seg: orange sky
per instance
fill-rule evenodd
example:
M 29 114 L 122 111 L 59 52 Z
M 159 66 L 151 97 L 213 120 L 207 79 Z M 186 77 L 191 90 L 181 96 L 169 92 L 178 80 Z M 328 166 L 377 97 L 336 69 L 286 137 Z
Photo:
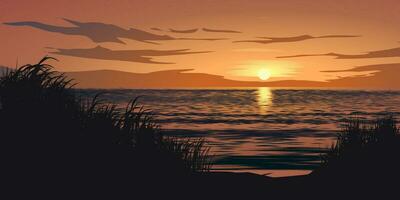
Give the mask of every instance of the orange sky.
M 28 0 L 0 0 L 0 41 L 2 45 L 0 49 L 0 65 L 15 66 L 17 59 L 19 64 L 35 62 L 45 55 L 55 56 L 61 61 L 55 65 L 59 71 L 78 71 L 104 69 L 109 69 L 141 73 L 174 69 L 193 69 L 198 72 L 225 76 L 225 78 L 237 80 L 258 80 L 257 76 L 260 70 L 270 71 L 271 80 L 288 80 L 292 79 L 321 81 L 333 79 L 339 76 L 351 76 L 371 73 L 371 71 L 338 71 L 360 66 L 393 63 L 400 63 L 400 50 L 394 50 L 388 53 L 367 53 L 400 47 L 400 2 L 396 0 L 379 0 L 349 1 L 306 0 L 302 1 L 284 0 L 275 1 L 259 0 L 231 0 L 227 1 L 205 0 L 117 0 L 113 1 L 105 0 L 88 1 L 52 0 L 32 1 Z M 159 35 L 166 35 L 175 39 L 145 41 L 116 37 L 125 43 L 94 41 L 85 35 L 73 35 L 60 32 L 53 32 L 28 25 L 20 26 L 3 24 L 9 22 L 38 22 L 48 25 L 66 27 L 77 27 L 62 18 L 83 22 L 96 22 L 104 24 L 111 24 L 126 30 L 133 28 Z M 96 53 L 97 58 L 81 52 L 54 54 L 62 49 L 66 50 L 77 49 L 92 49 L 99 45 L 113 53 Z M 303 35 L 310 35 L 315 37 L 335 35 L 340 37 L 313 38 L 296 41 L 286 41 Z M 323 54 L 329 53 L 343 54 L 344 59 L 330 55 L 291 57 L 284 56 Z M 272 39 L 263 39 L 258 37 L 282 37 L 285 42 L 271 42 Z M 128 51 L 124 57 L 124 50 L 151 50 L 151 52 L 135 52 L 133 57 Z M 181 38 L 212 39 L 225 39 L 223 40 L 189 40 Z M 242 33 L 215 31 L 211 30 L 231 30 Z M 356 58 L 346 55 L 362 55 Z M 157 64 L 160 62 L 166 62 L 174 64 Z M 98 30 L 93 34 L 102 34 Z M 177 33 L 181 31 L 195 33 Z M 336 71 L 329 73 L 320 71 Z M 109 34 L 104 28 L 104 34 Z M 151 58 L 151 64 L 146 58 Z M 181 49 L 189 50 L 176 52 Z M 270 42 L 259 43 L 266 40 Z

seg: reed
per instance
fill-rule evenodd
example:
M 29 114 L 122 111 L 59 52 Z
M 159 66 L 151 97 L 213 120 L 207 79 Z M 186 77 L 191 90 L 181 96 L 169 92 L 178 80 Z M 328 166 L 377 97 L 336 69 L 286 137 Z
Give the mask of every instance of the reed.
M 211 164 L 209 152 L 204 139 L 181 139 L 163 136 L 162 131 L 149 110 L 138 104 L 137 98 L 132 100 L 123 110 L 115 104 L 110 104 L 101 99 L 101 93 L 90 99 L 77 96 L 73 90 L 73 80 L 67 78 L 64 74 L 54 71 L 52 66 L 45 62 L 56 59 L 49 57 L 45 57 L 36 64 L 23 66 L 17 69 L 8 71 L 0 78 L 0 120 L 2 124 L 1 138 L 2 144 L 7 150 L 9 158 L 18 158 L 20 165 L 26 164 L 31 159 L 35 159 L 35 164 L 42 166 L 52 163 L 61 163 L 52 169 L 81 171 L 79 168 L 95 169 L 111 173 L 128 174 L 133 170 L 137 174 L 153 173 L 157 171 L 161 174 L 186 174 L 209 171 Z
M 372 176 L 384 176 L 396 172 L 399 165 L 397 152 L 398 153 L 400 149 L 400 140 L 399 129 L 395 117 L 388 115 L 372 121 L 363 120 L 358 118 L 352 118 L 346 122 L 340 134 L 338 134 L 335 144 L 330 149 L 327 154 L 323 155 L 321 168 L 314 171 L 314 173 L 321 173 L 339 177 Z

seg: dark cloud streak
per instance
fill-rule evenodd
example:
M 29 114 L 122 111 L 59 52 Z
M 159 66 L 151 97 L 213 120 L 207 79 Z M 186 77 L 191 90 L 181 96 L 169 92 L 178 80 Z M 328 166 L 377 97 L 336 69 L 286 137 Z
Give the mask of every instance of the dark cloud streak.
M 163 30 L 159 28 L 154 27 L 149 29 L 153 30 L 158 31 L 163 31 Z
M 226 40 L 230 38 L 176 38 L 176 40 L 191 40 L 206 41 L 211 41 Z
M 232 30 L 226 30 L 220 29 L 216 29 L 202 28 L 203 31 L 208 32 L 223 33 L 241 33 L 243 32 Z
M 349 55 L 347 54 L 330 53 L 320 54 L 303 54 L 297 55 L 281 56 L 275 57 L 278 58 L 289 58 L 304 57 L 323 56 L 332 56 L 336 58 L 334 59 L 354 59 L 373 58 L 377 58 L 396 57 L 400 57 L 400 47 L 395 48 L 382 50 L 372 51 L 362 54 Z
M 287 37 L 257 37 L 260 39 L 252 40 L 248 40 L 232 41 L 235 43 L 258 43 L 262 44 L 279 43 L 298 42 L 313 39 L 333 38 L 342 38 L 361 37 L 358 35 L 329 35 L 319 36 L 303 35 L 299 35 L 301 36 Z
M 169 29 L 170 32 L 175 33 L 194 33 L 198 31 L 198 28 L 193 29 L 183 30 Z
M 3 24 L 14 26 L 28 26 L 47 31 L 52 32 L 59 33 L 67 35 L 77 35 L 84 36 L 90 39 L 94 42 L 98 43 L 105 42 L 111 42 L 124 44 L 125 43 L 118 38 L 123 38 L 130 39 L 142 42 L 154 43 L 150 41 L 173 40 L 174 38 L 167 35 L 159 35 L 151 33 L 137 29 L 132 28 L 126 29 L 120 27 L 112 24 L 107 24 L 95 22 L 88 22 L 84 23 L 67 19 L 63 19 L 66 21 L 74 25 L 74 27 L 69 27 L 55 26 L 42 23 L 38 22 L 29 21 L 21 22 L 9 22 Z
M 390 63 L 386 64 L 379 64 L 375 65 L 359 66 L 344 70 L 337 70 L 321 71 L 327 73 L 352 72 L 365 72 L 368 74 L 362 75 L 350 76 L 344 77 L 340 77 L 337 79 L 329 80 L 328 84 L 334 87 L 349 87 L 358 88 L 356 87 L 365 88 L 375 88 L 396 89 L 400 89 L 400 80 L 398 77 L 398 73 L 400 69 L 400 63 Z
M 27 26 L 50 32 L 63 34 L 68 35 L 74 35 L 83 36 L 88 38 L 97 43 L 110 42 L 125 44 L 120 38 L 122 38 L 134 40 L 147 43 L 158 44 L 154 41 L 186 40 L 192 40 L 213 41 L 225 39 L 226 38 L 177 38 L 167 35 L 163 35 L 155 34 L 138 29 L 133 28 L 127 29 L 122 28 L 118 26 L 112 24 L 108 24 L 97 22 L 80 22 L 68 19 L 64 19 L 64 20 L 75 26 L 68 27 L 48 25 L 40 22 L 29 21 L 15 22 L 7 22 L 3 24 L 14 26 Z M 190 30 L 173 30 L 173 32 L 186 33 L 194 32 L 199 29 L 192 29 Z M 163 31 L 160 29 L 156 28 L 152 28 L 152 30 Z
M 205 53 L 209 53 L 211 51 L 196 51 L 198 52 L 189 51 L 189 49 L 167 50 L 112 50 L 99 46 L 94 48 L 84 49 L 57 49 L 57 51 L 51 53 L 60 55 L 77 57 L 86 58 L 106 60 L 121 61 L 135 62 L 153 64 L 173 64 L 173 63 L 153 61 L 153 57 L 166 56 L 182 55 L 191 54 Z

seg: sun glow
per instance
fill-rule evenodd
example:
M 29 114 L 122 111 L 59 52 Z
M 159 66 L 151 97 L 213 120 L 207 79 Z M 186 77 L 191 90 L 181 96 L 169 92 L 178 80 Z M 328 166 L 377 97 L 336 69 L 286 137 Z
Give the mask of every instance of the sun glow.
M 263 80 L 274 80 L 289 79 L 295 76 L 297 72 L 298 68 L 300 68 L 299 64 L 290 61 L 270 60 L 252 60 L 235 66 L 238 68 L 232 70 L 231 75 L 235 76 L 247 78 L 247 80 L 255 81 L 256 79 Z
M 258 71 L 258 76 L 261 80 L 265 80 L 264 81 L 269 79 L 271 75 L 268 70 L 264 69 L 262 69 Z

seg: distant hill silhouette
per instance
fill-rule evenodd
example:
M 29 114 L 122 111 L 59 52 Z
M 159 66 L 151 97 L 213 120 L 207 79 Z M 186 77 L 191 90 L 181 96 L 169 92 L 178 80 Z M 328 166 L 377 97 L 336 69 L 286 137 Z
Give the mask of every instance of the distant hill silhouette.
M 9 68 L 4 66 L 0 66 L 0 76 L 4 73 L 8 71 L 9 70 L 11 69 Z
M 195 87 L 275 87 L 317 87 L 324 83 L 323 82 L 309 81 L 299 81 L 295 80 L 267 82 L 249 81 L 239 81 L 226 79 L 222 76 L 203 73 L 184 73 L 192 69 L 183 69 L 181 70 L 170 70 L 147 73 L 134 73 L 110 70 L 87 71 L 79 72 L 68 72 L 67 76 L 74 79 L 78 88 L 158 88 L 179 88 L 184 87 L 188 88 Z
M 82 88 L 106 88 L 110 89 L 115 88 L 188 88 L 211 87 L 319 87 L 342 88 L 358 88 L 381 89 L 400 89 L 400 79 L 396 78 L 400 67 L 399 63 L 388 64 L 361 66 L 346 70 L 326 71 L 324 73 L 345 72 L 364 72 L 370 75 L 362 75 L 343 77 L 339 77 L 325 82 L 319 81 L 295 80 L 267 81 L 240 81 L 227 79 L 222 76 L 203 73 L 192 73 L 190 69 L 170 70 L 147 73 L 134 73 L 111 70 L 85 71 L 77 72 L 67 72 L 67 75 L 78 83 L 77 87 Z
M 326 73 L 349 72 L 369 72 L 369 75 L 362 75 L 343 77 L 329 80 L 325 82 L 301 80 L 261 81 L 240 81 L 227 79 L 222 76 L 203 73 L 197 73 L 189 72 L 193 69 L 185 69 L 169 70 L 146 73 L 135 73 L 112 70 L 80 71 L 74 72 L 65 72 L 68 77 L 73 78 L 77 88 L 103 88 L 107 89 L 128 88 L 185 88 L 218 87 L 306 87 L 313 88 L 317 87 L 326 88 L 357 88 L 380 89 L 400 89 L 400 79 L 397 78 L 400 67 L 400 63 L 360 66 L 345 70 L 338 70 L 322 71 Z M 0 66 L 0 75 L 8 69 L 13 69 L 9 67 Z

